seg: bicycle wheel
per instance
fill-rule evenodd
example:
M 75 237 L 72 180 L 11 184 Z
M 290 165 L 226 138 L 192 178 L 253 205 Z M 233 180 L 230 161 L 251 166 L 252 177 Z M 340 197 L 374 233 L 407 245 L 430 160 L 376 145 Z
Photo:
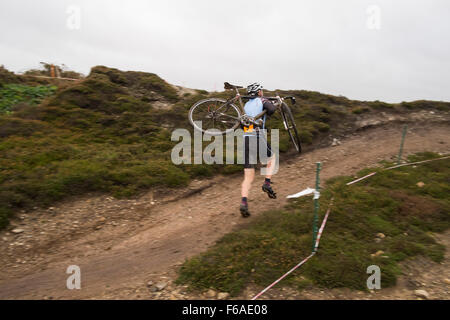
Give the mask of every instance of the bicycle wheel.
M 235 130 L 240 124 L 241 113 L 238 107 L 231 103 L 227 104 L 226 100 L 218 98 L 210 98 L 199 101 L 190 108 L 189 113 L 189 121 L 197 131 L 199 130 L 208 135 L 222 135 Z
M 288 106 L 288 105 L 283 102 L 281 112 L 283 121 L 285 128 L 288 132 L 291 139 L 298 153 L 301 153 L 302 149 L 301 148 L 301 144 L 298 133 L 294 118 L 291 110 Z

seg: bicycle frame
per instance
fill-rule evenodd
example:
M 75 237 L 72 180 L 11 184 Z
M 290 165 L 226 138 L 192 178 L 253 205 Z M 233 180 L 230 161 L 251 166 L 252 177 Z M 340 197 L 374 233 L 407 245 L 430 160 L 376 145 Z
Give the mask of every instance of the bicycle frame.
M 251 96 L 243 96 L 239 93 L 239 89 L 238 87 L 229 85 L 236 91 L 236 96 L 227 100 L 225 104 L 216 109 L 215 112 L 217 112 L 224 107 L 234 103 L 237 101 L 239 102 L 240 112 L 241 110 L 242 115 L 245 115 L 244 106 L 243 101 L 242 103 L 242 98 L 246 98 L 250 99 L 255 97 Z M 295 97 L 290 96 L 282 98 L 279 96 L 275 96 L 277 97 L 267 97 L 265 98 L 274 101 L 276 101 L 277 108 L 281 108 L 280 107 L 285 99 L 291 99 L 294 105 L 295 103 Z M 262 112 L 254 117 L 251 117 L 253 121 L 250 121 L 256 124 L 254 121 L 261 119 L 266 113 L 266 110 L 263 110 Z M 239 118 L 224 114 L 220 114 L 222 115 L 239 121 L 242 119 Z M 227 88 L 227 84 L 226 83 L 225 88 Z
M 237 94 L 227 100 L 220 98 L 210 98 L 199 101 L 190 108 L 189 113 L 189 120 L 194 127 L 205 133 L 208 131 L 196 125 L 196 121 L 193 117 L 194 111 L 199 106 L 203 106 L 207 107 L 206 113 L 202 119 L 208 119 L 212 120 L 212 128 L 215 128 L 215 122 L 226 127 L 222 130 L 216 132 L 211 135 L 224 134 L 234 130 L 240 125 L 245 128 L 255 124 L 255 129 L 263 127 L 264 122 L 262 119 L 266 114 L 266 109 L 254 117 L 249 116 L 245 113 L 243 99 L 252 99 L 256 96 L 241 96 L 238 89 L 243 89 L 243 87 L 229 84 L 225 81 L 225 89 L 233 89 Z M 265 97 L 263 98 L 273 101 L 277 109 L 279 109 L 284 127 L 288 132 L 291 139 L 298 152 L 301 152 L 301 146 L 294 118 L 291 109 L 284 101 L 291 98 L 292 104 L 296 104 L 295 97 L 291 96 L 281 97 L 277 95 L 276 97 Z M 215 104 L 213 108 L 209 105 L 211 101 Z M 232 113 L 229 112 L 231 107 Z

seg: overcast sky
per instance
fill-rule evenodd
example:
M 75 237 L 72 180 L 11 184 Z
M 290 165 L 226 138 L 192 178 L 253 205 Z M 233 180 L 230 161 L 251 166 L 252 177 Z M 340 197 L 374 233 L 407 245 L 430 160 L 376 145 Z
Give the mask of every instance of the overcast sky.
M 245 85 L 257 81 L 268 89 L 304 89 L 345 96 L 352 99 L 398 102 L 425 99 L 450 101 L 450 0 L 372 0 L 314 0 L 308 1 L 288 0 L 225 0 L 164 0 L 159 1 L 71 0 L 0 0 L 0 65 L 18 73 L 38 66 L 40 61 L 65 64 L 73 70 L 87 74 L 92 66 L 104 65 L 121 69 L 143 71 L 156 73 L 171 83 L 199 89 L 222 90 L 224 81 Z

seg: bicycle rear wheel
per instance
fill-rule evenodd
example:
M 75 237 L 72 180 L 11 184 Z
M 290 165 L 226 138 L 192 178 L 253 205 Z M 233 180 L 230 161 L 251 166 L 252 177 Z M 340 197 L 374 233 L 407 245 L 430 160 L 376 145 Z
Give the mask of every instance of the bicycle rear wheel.
M 302 149 L 300 140 L 298 132 L 292 112 L 288 105 L 283 102 L 281 112 L 283 121 L 285 128 L 288 132 L 292 142 L 293 142 L 294 146 L 298 153 L 301 153 Z
M 190 122 L 196 130 L 199 130 L 208 135 L 222 135 L 235 130 L 240 124 L 241 113 L 238 107 L 231 103 L 227 103 L 226 100 L 219 98 L 210 98 L 199 101 L 190 108 L 188 117 Z

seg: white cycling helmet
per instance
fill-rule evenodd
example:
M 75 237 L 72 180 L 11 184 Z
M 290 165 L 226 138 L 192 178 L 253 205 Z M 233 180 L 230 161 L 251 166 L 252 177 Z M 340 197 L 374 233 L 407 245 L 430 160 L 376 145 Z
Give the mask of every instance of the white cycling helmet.
M 257 83 L 253 83 L 247 87 L 247 91 L 248 95 L 255 96 L 258 94 L 259 90 L 262 90 L 263 88 L 261 84 Z

